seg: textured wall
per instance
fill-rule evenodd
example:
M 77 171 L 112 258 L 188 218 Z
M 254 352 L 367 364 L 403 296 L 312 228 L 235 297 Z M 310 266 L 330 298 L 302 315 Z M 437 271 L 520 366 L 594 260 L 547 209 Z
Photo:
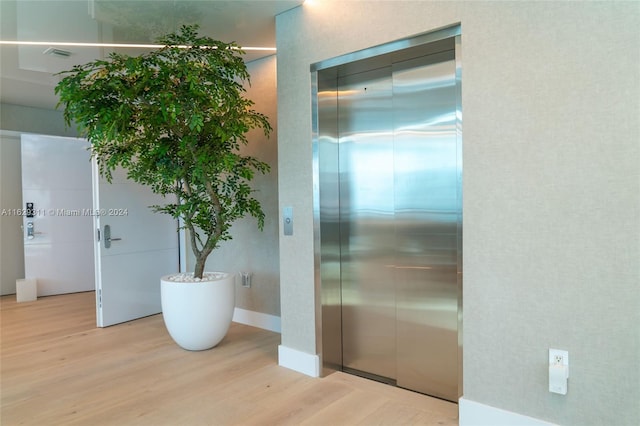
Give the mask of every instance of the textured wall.
M 277 165 L 277 125 L 276 60 L 274 55 L 266 58 L 248 63 L 248 70 L 251 76 L 251 86 L 247 88 L 247 97 L 255 102 L 254 109 L 268 116 L 274 130 L 269 139 L 265 138 L 262 131 L 253 131 L 249 136 L 250 144 L 242 149 L 243 153 L 254 156 L 271 165 L 272 171 L 267 175 L 257 175 L 252 186 L 257 192 L 255 196 L 261 203 L 266 216 L 264 231 L 259 232 L 255 218 L 249 217 L 237 221 L 231 231 L 234 239 L 222 243 L 220 247 L 211 254 L 207 262 L 206 270 L 220 270 L 235 273 L 242 271 L 249 271 L 253 273 L 251 288 L 244 288 L 239 285 L 241 280 L 237 279 L 236 298 L 236 306 L 246 310 L 280 316 L 278 245 L 278 222 L 277 189 L 278 174 Z M 188 270 L 192 272 L 195 261 L 190 245 L 187 248 Z
M 316 354 L 315 295 L 313 261 L 310 64 L 336 56 L 457 23 L 462 25 L 464 176 L 464 398 L 541 419 L 564 424 L 637 424 L 640 414 L 640 331 L 640 105 L 640 34 L 640 4 L 633 2 L 338 2 L 316 1 L 277 16 L 279 133 L 279 206 L 294 206 L 294 236 L 280 236 L 282 345 Z M 571 362 L 569 392 L 565 397 L 547 391 L 547 348 L 568 349 Z

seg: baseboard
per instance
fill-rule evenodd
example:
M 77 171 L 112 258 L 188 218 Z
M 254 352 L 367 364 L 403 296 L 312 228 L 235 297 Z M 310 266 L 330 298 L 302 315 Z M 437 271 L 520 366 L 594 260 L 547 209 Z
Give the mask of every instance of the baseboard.
M 268 314 L 267 314 L 247 310 L 235 307 L 232 321 L 235 322 L 260 328 L 279 333 L 281 333 L 281 322 L 280 317 Z
M 320 377 L 320 361 L 319 356 L 310 354 L 281 345 L 278 345 L 278 357 L 279 365 L 299 372 L 312 377 Z
M 554 424 L 530 417 L 490 406 L 466 399 L 463 397 L 459 399 L 459 426 L 553 426 Z

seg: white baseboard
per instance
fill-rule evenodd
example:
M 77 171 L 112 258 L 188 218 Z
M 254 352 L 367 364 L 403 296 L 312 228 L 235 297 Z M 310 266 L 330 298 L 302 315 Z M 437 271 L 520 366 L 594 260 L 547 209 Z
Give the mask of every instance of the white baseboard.
M 319 356 L 310 354 L 281 345 L 278 345 L 278 357 L 279 365 L 299 372 L 312 377 L 320 377 L 320 361 Z
M 281 333 L 281 322 L 280 317 L 268 314 L 267 314 L 247 310 L 235 307 L 232 321 L 235 322 L 260 328 L 279 333 Z
M 551 426 L 555 424 L 530 417 L 493 407 L 463 398 L 459 398 L 459 426 Z

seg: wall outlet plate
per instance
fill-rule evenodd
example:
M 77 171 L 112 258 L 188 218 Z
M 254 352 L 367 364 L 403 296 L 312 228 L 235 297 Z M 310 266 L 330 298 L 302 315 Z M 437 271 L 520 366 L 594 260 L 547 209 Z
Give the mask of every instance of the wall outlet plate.
M 553 349 L 549 349 L 549 392 L 564 395 L 566 395 L 568 390 L 569 365 L 568 351 Z
M 569 360 L 568 351 L 564 350 L 553 349 L 549 348 L 549 365 L 560 365 L 568 367 L 569 365 Z

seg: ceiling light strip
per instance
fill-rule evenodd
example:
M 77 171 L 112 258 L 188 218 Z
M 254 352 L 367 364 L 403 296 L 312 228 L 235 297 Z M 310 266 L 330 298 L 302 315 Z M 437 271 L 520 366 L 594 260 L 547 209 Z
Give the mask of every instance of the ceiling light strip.
M 153 44 L 135 44 L 113 43 L 95 43 L 73 42 L 57 42 L 23 41 L 12 41 L 0 40 L 0 45 L 48 46 L 84 47 L 95 47 L 118 48 L 147 48 L 151 49 L 167 47 L 165 45 Z M 260 47 L 245 46 L 233 48 L 236 49 L 240 49 L 246 51 L 276 51 L 276 48 L 268 47 Z M 183 45 L 179 45 L 178 48 L 188 48 L 191 46 Z

